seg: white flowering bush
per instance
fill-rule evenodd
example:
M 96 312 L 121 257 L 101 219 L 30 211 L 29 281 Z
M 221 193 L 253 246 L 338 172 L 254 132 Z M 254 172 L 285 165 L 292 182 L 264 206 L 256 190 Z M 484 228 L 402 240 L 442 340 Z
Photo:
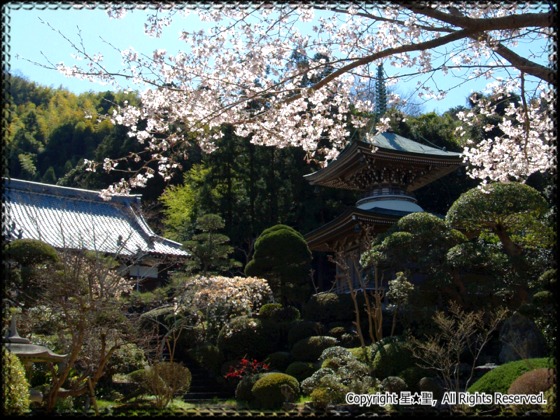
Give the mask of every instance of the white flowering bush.
M 257 314 L 262 305 L 272 301 L 272 292 L 266 280 L 261 278 L 252 277 L 196 276 L 185 280 L 182 290 L 177 299 L 177 311 L 182 307 L 186 310 L 196 309 L 206 324 L 206 331 L 207 339 L 214 339 L 225 324 L 237 316 Z

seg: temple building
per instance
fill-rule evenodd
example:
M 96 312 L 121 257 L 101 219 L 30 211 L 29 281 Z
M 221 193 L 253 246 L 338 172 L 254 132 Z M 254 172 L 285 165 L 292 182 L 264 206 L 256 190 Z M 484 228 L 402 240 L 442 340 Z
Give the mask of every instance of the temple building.
M 340 294 L 349 291 L 348 281 L 344 279 L 339 266 L 335 266 L 327 261 L 329 256 L 337 255 L 338 259 L 346 260 L 346 265 L 351 267 L 353 287 L 359 287 L 358 273 L 351 266 L 350 259 L 365 251 L 375 236 L 384 232 L 402 217 L 410 213 L 425 211 L 418 205 L 413 192 L 463 166 L 461 153 L 450 152 L 421 144 L 391 132 L 386 132 L 353 142 L 341 152 L 337 158 L 324 168 L 305 176 L 310 185 L 357 191 L 363 194 L 354 207 L 349 209 L 332 221 L 305 235 L 309 247 L 314 254 L 316 261 L 316 284 L 320 290 L 332 289 Z
M 166 278 L 169 271 L 184 263 L 189 256 L 180 243 L 167 239 L 155 234 L 141 214 L 141 195 L 117 195 L 108 200 L 101 199 L 98 191 L 64 187 L 15 179 L 4 179 L 3 204 L 4 215 L 2 229 L 3 238 L 8 241 L 25 238 L 40 240 L 59 250 L 84 250 L 98 252 L 102 255 L 111 255 L 121 263 L 121 275 L 134 279 L 138 290 L 149 290 L 161 284 Z

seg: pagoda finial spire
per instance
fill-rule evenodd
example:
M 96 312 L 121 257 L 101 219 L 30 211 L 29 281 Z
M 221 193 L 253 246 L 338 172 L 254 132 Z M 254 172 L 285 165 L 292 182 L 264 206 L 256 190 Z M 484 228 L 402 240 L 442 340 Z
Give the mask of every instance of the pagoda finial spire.
M 387 94 L 386 87 L 385 78 L 382 61 L 378 66 L 377 71 L 377 75 L 375 87 L 375 101 L 374 108 L 375 118 L 377 122 L 385 113 L 387 109 Z

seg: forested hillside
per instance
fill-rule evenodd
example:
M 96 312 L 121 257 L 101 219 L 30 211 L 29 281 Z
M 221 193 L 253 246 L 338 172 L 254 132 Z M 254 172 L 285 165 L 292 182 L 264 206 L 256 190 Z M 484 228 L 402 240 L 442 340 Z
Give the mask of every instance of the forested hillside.
M 186 242 L 194 234 L 196 217 L 212 212 L 220 215 L 225 223 L 224 233 L 231 238 L 238 259 L 244 263 L 254 240 L 264 229 L 278 223 L 284 223 L 306 233 L 335 218 L 348 206 L 353 206 L 358 197 L 355 193 L 311 187 L 302 176 L 319 169 L 314 163 L 307 162 L 301 149 L 255 146 L 246 139 L 235 136 L 227 125 L 218 150 L 208 155 L 192 147 L 175 177 L 167 183 L 157 176 L 150 180 L 147 188 L 135 191 L 143 195 L 145 213 L 155 230 L 173 239 Z M 135 103 L 139 100 L 133 93 L 115 92 L 73 94 L 66 90 L 43 87 L 19 77 L 10 77 L 12 104 L 5 139 L 9 176 L 16 178 L 80 188 L 101 189 L 124 176 L 122 172 L 85 172 L 83 159 L 102 161 L 106 157 L 116 158 L 142 150 L 143 146 L 128 135 L 124 127 L 111 123 L 105 116 L 111 114 L 114 106 L 126 102 Z M 460 152 L 461 146 L 453 133 L 458 122 L 450 112 L 440 116 L 434 113 L 412 116 L 395 109 L 389 109 L 386 115 L 391 116 L 393 130 L 399 134 L 425 144 Z M 475 184 L 460 170 L 416 192 L 419 203 L 426 211 L 443 214 L 460 194 Z

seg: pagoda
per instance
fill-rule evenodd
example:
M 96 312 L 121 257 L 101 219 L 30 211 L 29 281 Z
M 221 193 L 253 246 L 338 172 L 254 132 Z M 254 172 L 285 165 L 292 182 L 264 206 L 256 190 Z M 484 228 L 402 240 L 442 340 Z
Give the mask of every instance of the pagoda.
M 309 248 L 316 254 L 322 255 L 323 263 L 326 254 L 342 253 L 344 255 L 362 253 L 376 235 L 384 232 L 402 217 L 411 213 L 424 211 L 417 203 L 413 193 L 420 188 L 454 171 L 464 165 L 460 153 L 452 152 L 424 145 L 391 132 L 385 132 L 353 142 L 333 161 L 328 166 L 304 177 L 312 185 L 358 191 L 363 195 L 356 203 L 355 207 L 347 210 L 334 220 L 305 235 Z M 319 263 L 316 271 L 319 288 L 325 290 L 332 286 L 332 272 L 329 273 L 324 264 Z M 339 281 L 335 275 L 335 290 L 339 292 L 347 291 L 348 286 Z

